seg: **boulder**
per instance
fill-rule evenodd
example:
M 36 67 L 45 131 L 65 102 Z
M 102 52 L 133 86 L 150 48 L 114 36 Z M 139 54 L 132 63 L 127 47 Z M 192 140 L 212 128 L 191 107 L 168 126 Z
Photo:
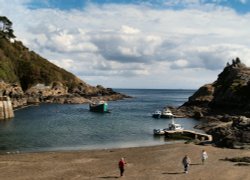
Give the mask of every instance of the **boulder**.
M 217 126 L 212 127 L 207 130 L 207 133 L 212 135 L 213 137 L 214 143 L 218 146 L 223 147 L 236 148 L 250 147 L 250 118 L 249 118 L 242 116 L 238 116 L 240 117 L 234 116 L 232 117 L 228 116 L 229 121 L 228 119 L 227 123 L 223 122 L 218 122 Z

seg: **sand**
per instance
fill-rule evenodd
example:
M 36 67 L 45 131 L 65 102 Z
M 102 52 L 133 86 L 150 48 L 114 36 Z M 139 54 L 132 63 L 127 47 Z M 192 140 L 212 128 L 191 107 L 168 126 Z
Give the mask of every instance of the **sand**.
M 174 180 L 184 180 L 188 179 L 193 180 L 246 180 L 250 179 L 250 166 L 236 166 L 235 163 L 221 160 L 227 157 L 231 158 L 236 157 L 250 156 L 250 150 L 223 149 L 210 146 L 202 146 L 191 144 L 186 144 L 180 143 L 178 144 L 162 145 L 158 146 L 146 147 L 115 149 L 79 151 L 61 152 L 19 153 L 21 154 L 8 154 L 0 155 L 0 180 L 27 180 L 32 179 L 41 180 L 60 179 L 71 180 L 94 179 L 115 179 L 119 178 L 118 162 L 121 157 L 125 157 L 127 163 L 124 175 L 121 179 L 126 179 L 159 180 L 163 179 Z M 192 161 L 188 175 L 184 174 L 181 160 L 185 154 L 189 155 Z M 202 149 L 206 150 L 209 157 L 203 166 L 201 163 L 200 157 Z

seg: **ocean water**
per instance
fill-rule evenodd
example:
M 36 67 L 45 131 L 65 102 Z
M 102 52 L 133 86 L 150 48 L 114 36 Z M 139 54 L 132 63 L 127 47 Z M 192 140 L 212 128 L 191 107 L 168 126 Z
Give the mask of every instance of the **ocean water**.
M 15 152 L 19 151 L 24 152 L 50 151 L 92 149 L 118 148 L 127 147 L 146 146 L 162 144 L 171 142 L 167 141 L 162 137 L 157 137 L 153 136 L 153 128 L 166 128 L 171 120 L 165 119 L 155 119 L 150 116 L 157 109 L 161 109 L 166 106 L 180 106 L 196 91 L 192 90 L 156 90 L 134 89 L 116 89 L 116 91 L 129 95 L 133 97 L 127 99 L 108 103 L 111 113 L 102 114 L 90 112 L 87 104 L 67 105 L 69 104 L 42 104 L 38 106 L 33 106 L 15 111 L 15 116 L 12 120 L 0 122 L 0 152 Z M 180 123 L 187 129 L 193 129 L 199 122 L 193 119 L 179 118 L 174 121 Z

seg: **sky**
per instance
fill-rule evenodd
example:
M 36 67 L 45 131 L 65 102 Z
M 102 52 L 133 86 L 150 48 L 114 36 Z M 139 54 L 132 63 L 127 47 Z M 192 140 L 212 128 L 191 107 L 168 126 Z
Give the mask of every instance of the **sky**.
M 245 65 L 250 66 L 250 0 L 119 0 L 11 0 L 0 0 L 0 16 L 7 16 L 13 23 L 14 34 L 17 36 L 17 40 L 21 40 L 29 49 L 34 51 L 58 66 L 71 72 L 90 85 L 102 85 L 106 87 L 117 88 L 177 89 L 196 89 L 205 84 L 214 82 L 227 63 L 238 56 Z

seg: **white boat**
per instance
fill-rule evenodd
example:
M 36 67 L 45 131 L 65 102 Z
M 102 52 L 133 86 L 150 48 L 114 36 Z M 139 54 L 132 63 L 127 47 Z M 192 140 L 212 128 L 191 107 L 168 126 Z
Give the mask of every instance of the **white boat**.
M 164 108 L 162 111 L 161 118 L 173 118 L 174 116 L 169 108 Z
M 155 136 L 156 135 L 164 135 L 166 131 L 176 131 L 180 130 L 178 131 L 184 130 L 184 129 L 181 125 L 174 122 L 174 119 L 172 119 L 171 124 L 170 122 L 168 128 L 160 129 L 154 129 L 153 131 Z
M 162 113 L 160 110 L 156 110 L 153 114 L 152 112 L 152 117 L 155 118 L 160 118 Z
M 184 129 L 181 125 L 174 122 L 174 120 L 173 118 L 171 123 L 169 123 L 168 131 L 169 130 L 173 130 L 177 131 L 180 130 L 184 130 Z
M 168 130 L 168 128 L 164 129 L 154 129 L 153 132 L 155 135 L 164 135 L 166 133 L 164 132 Z

